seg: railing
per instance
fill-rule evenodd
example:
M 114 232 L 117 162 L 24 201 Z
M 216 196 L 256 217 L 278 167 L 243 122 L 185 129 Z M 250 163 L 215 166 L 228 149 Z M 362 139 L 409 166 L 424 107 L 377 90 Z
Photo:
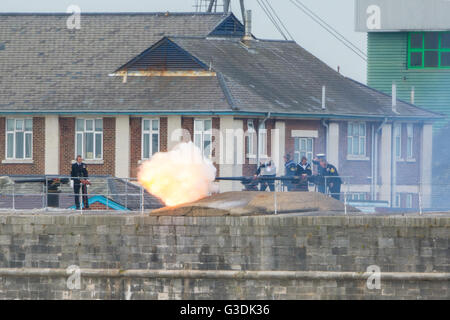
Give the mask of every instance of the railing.
M 82 186 L 78 195 L 74 191 L 72 178 L 68 176 L 64 176 L 48 175 L 49 176 L 12 176 L 11 181 L 7 181 L 7 177 L 0 178 L 4 180 L 0 184 L 0 209 L 7 210 L 24 210 L 49 211 L 54 209 L 61 210 L 72 210 L 81 214 L 85 211 L 82 196 Z M 145 210 L 163 206 L 161 202 L 156 198 L 147 193 L 142 186 L 137 183 L 137 179 L 131 178 L 118 178 L 106 176 L 91 176 L 88 179 L 92 185 L 87 186 L 87 196 L 90 201 L 89 207 L 93 206 L 90 211 L 110 210 L 127 211 L 131 211 L 144 213 Z M 75 196 L 79 197 L 80 210 L 75 210 Z M 77 176 L 73 179 L 80 179 Z
M 345 213 L 351 205 L 367 212 L 375 211 L 385 211 L 417 212 L 421 214 L 428 211 L 448 211 L 450 207 L 450 185 L 439 185 L 411 184 L 407 186 L 389 186 L 392 193 L 377 186 L 374 192 L 369 188 L 370 183 L 361 183 L 360 178 L 355 178 L 351 176 L 340 176 L 342 184 L 340 193 L 332 193 L 328 187 L 323 190 L 326 195 L 338 198 L 344 205 Z M 0 178 L 0 210 L 32 210 L 36 211 L 69 210 L 82 214 L 86 211 L 82 206 L 80 211 L 73 210 L 75 206 L 75 194 L 71 184 L 63 184 L 58 187 L 58 191 L 52 191 L 51 183 L 58 179 L 71 181 L 69 176 L 47 175 L 49 176 L 12 176 L 11 179 L 17 183 L 8 183 L 7 178 Z M 123 212 L 143 212 L 163 206 L 162 202 L 145 191 L 135 178 L 118 178 L 107 176 L 93 176 L 88 178 L 92 185 L 88 187 L 88 197 L 94 204 L 89 211 L 117 210 Z M 274 192 L 274 213 L 283 212 L 287 204 Z M 282 181 L 275 181 L 274 186 L 277 192 L 287 192 L 286 183 Z M 308 183 L 308 192 L 318 192 L 318 186 L 313 183 Z M 325 186 L 328 186 L 328 179 L 336 177 L 325 177 Z M 82 192 L 80 187 L 80 206 L 82 202 Z M 365 189 L 358 190 L 359 185 L 364 185 Z M 377 198 L 371 198 L 374 193 Z
M 333 197 L 343 202 L 346 214 L 349 206 L 355 207 L 364 212 L 370 213 L 379 212 L 397 212 L 406 213 L 410 212 L 422 214 L 425 212 L 431 212 L 450 211 L 450 184 L 434 184 L 414 183 L 410 182 L 402 184 L 392 184 L 381 186 L 382 185 L 375 186 L 371 184 L 372 179 L 369 177 L 365 178 L 350 176 L 339 176 L 342 181 L 340 192 L 333 193 L 329 186 L 330 179 L 335 179 L 335 176 L 323 177 L 323 185 L 326 187 L 321 190 L 318 184 L 308 182 L 308 192 L 321 192 L 328 196 Z M 287 192 L 287 186 L 292 182 L 280 180 L 274 181 L 275 191 L 280 192 Z M 279 206 L 273 212 L 280 211 L 280 201 L 274 193 L 274 201 Z M 258 191 L 262 185 L 258 183 Z M 268 188 L 263 191 L 270 191 Z

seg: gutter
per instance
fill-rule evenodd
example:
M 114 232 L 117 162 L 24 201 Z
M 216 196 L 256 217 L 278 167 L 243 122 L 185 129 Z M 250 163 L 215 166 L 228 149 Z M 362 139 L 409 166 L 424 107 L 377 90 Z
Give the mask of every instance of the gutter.
M 201 110 L 185 111 L 169 111 L 165 110 L 147 111 L 129 110 L 131 111 L 111 110 L 103 110 L 95 111 L 91 110 L 69 111 L 48 110 L 36 111 L 0 110 L 0 114 L 5 114 L 42 115 L 47 114 L 70 115 L 86 114 L 99 115 L 194 115 L 222 115 L 245 116 L 251 116 L 262 117 L 266 116 L 268 112 L 257 112 L 235 111 L 205 111 Z M 276 117 L 281 118 L 321 119 L 327 118 L 348 120 L 355 119 L 360 119 L 381 120 L 386 119 L 390 120 L 411 121 L 436 121 L 445 117 L 426 118 L 422 117 L 396 117 L 379 115 L 345 115 L 323 114 L 298 114 L 274 113 L 270 112 L 272 118 Z

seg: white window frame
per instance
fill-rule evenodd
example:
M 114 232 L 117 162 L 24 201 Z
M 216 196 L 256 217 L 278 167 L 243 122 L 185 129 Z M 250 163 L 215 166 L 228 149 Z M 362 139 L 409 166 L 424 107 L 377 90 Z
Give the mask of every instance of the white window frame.
M 393 207 L 396 208 L 400 208 L 401 206 L 401 195 L 400 193 L 396 193 L 394 199 Z
M 366 158 L 367 152 L 367 126 L 366 122 L 348 122 L 347 129 L 347 154 L 348 158 Z M 358 139 L 358 153 L 355 153 L 353 149 L 354 143 L 354 139 Z M 358 126 L 358 135 L 353 135 L 353 130 L 354 126 Z M 364 135 L 361 135 L 361 128 L 362 124 L 364 127 Z M 364 147 L 364 152 L 359 151 Z
M 142 129 L 141 132 L 141 159 L 144 160 L 149 160 L 153 155 L 154 154 L 160 151 L 160 127 L 161 125 L 160 118 L 143 118 L 141 124 Z M 145 157 L 144 152 L 144 146 L 145 142 L 144 135 L 149 135 L 149 157 Z M 157 134 L 158 138 L 158 144 L 157 149 L 155 152 L 153 149 L 152 138 L 154 134 Z M 145 128 L 144 123 L 147 121 L 151 122 L 150 123 L 149 130 L 145 130 Z M 157 121 L 158 123 L 158 129 L 156 130 L 153 129 L 153 121 Z
M 5 121 L 5 160 L 33 160 L 33 118 L 6 118 Z M 16 157 L 16 147 L 17 149 L 16 134 L 18 132 L 23 132 L 23 157 L 19 158 Z M 8 134 L 13 134 L 13 156 L 11 157 L 8 156 L 8 149 L 9 145 L 8 140 Z M 30 151 L 30 155 L 31 156 L 27 157 L 26 152 L 26 138 L 27 134 L 31 136 Z M 14 121 L 14 128 L 12 131 L 8 131 L 8 121 Z M 31 130 L 26 130 L 25 122 L 31 120 Z M 17 121 L 22 121 L 22 129 L 17 129 Z
M 88 161 L 103 161 L 104 145 L 103 133 L 104 129 L 104 123 L 103 118 L 76 118 L 75 123 L 75 158 L 80 154 L 82 158 Z M 93 157 L 89 159 L 86 155 L 85 146 L 85 133 L 93 133 Z M 101 157 L 96 157 L 96 135 L 101 135 Z M 102 120 L 102 131 L 96 131 L 95 120 Z M 78 135 L 82 133 L 81 150 L 81 154 L 77 151 L 78 141 Z M 88 131 L 86 129 L 86 121 L 93 121 L 93 129 Z M 83 121 L 83 131 L 79 131 L 77 127 L 78 121 Z
M 247 152 L 246 157 L 249 158 L 256 158 L 256 146 L 255 142 L 256 138 L 256 131 L 254 122 L 252 119 L 248 119 L 250 120 L 247 120 L 247 125 L 246 142 L 246 146 Z
M 264 122 L 258 126 L 258 146 L 259 146 L 258 150 L 259 154 L 259 158 L 262 159 L 268 158 L 268 153 L 267 134 L 267 130 Z
M 406 208 L 410 209 L 413 208 L 413 194 L 409 193 L 407 194 L 406 195 Z
M 367 193 L 361 192 L 355 192 L 353 193 L 349 193 L 347 197 L 347 201 L 352 201 L 357 202 L 361 201 L 362 202 L 367 201 Z
M 302 152 L 308 158 L 308 162 L 311 163 L 313 158 L 314 152 L 314 138 L 306 137 L 297 137 L 295 138 L 294 147 L 294 160 L 296 163 L 300 163 L 302 156 Z M 302 150 L 301 148 L 302 140 L 305 142 L 306 150 Z M 308 151 L 308 141 L 311 141 L 311 151 Z M 298 151 L 296 148 L 297 144 L 299 147 Z
M 402 159 L 402 124 L 395 124 L 394 127 L 394 154 L 395 158 L 397 161 L 401 161 Z
M 407 126 L 407 144 L 406 157 L 408 161 L 414 160 L 414 127 L 412 123 L 408 123 Z
M 194 135 L 193 140 L 195 145 L 200 148 L 200 149 L 202 153 L 205 157 L 210 159 L 212 158 L 213 142 L 212 127 L 213 123 L 212 122 L 212 118 L 195 118 L 194 121 Z M 206 134 L 210 136 L 210 147 L 209 154 L 205 155 L 204 145 L 205 143 L 205 138 Z M 209 130 L 204 130 L 206 121 L 210 121 L 211 125 Z M 195 138 L 199 136 L 200 137 L 200 141 L 201 145 L 199 147 L 196 143 L 197 139 Z M 202 123 L 202 129 L 198 129 L 197 125 L 196 124 L 201 121 Z

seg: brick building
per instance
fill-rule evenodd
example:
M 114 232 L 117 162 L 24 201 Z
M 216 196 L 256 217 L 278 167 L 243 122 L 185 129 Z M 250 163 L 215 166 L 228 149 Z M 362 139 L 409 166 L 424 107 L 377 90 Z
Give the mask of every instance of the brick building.
M 221 176 L 236 176 L 252 174 L 258 161 L 271 157 L 278 167 L 279 175 L 283 174 L 283 157 L 287 152 L 299 159 L 303 154 L 311 159 L 315 154 L 325 153 L 343 176 L 350 176 L 345 190 L 359 199 L 386 200 L 393 206 L 414 207 L 418 204 L 420 187 L 429 185 L 431 173 L 429 165 L 432 143 L 432 123 L 441 116 L 394 98 L 343 76 L 326 65 L 294 42 L 262 40 L 245 33 L 244 27 L 233 14 L 150 13 L 146 14 L 82 14 L 80 29 L 67 29 L 67 14 L 0 14 L 0 175 L 21 174 L 69 174 L 71 163 L 77 154 L 82 154 L 89 166 L 90 173 L 120 177 L 135 177 L 140 162 L 149 158 L 156 152 L 169 150 L 181 140 L 193 140 L 215 163 Z M 223 191 L 240 187 L 224 181 L 220 186 Z M 394 148 L 398 135 L 404 136 L 404 146 Z M 402 166 L 393 166 L 395 156 L 406 160 Z M 400 191 L 407 196 L 403 199 L 395 198 Z M 428 205 L 426 191 L 421 200 Z

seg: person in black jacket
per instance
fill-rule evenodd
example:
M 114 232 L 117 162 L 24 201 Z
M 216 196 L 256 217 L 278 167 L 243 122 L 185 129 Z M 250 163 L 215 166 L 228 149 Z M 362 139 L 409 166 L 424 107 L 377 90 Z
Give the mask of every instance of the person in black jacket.
M 306 192 L 309 191 L 308 188 L 308 178 L 312 175 L 312 171 L 311 166 L 308 162 L 307 157 L 303 156 L 300 163 L 298 165 L 297 176 L 301 177 L 301 180 L 300 180 L 298 185 L 297 186 L 298 191 Z
M 297 175 L 298 167 L 298 165 L 291 159 L 291 155 L 290 154 L 286 154 L 284 158 L 285 160 L 285 176 L 288 177 L 293 177 Z M 285 187 L 286 185 L 287 191 L 293 191 L 294 187 L 294 185 L 292 181 L 286 181 L 285 180 L 284 185 Z
M 317 181 L 319 192 L 326 193 L 326 188 L 328 187 L 331 196 L 337 200 L 340 200 L 340 194 L 342 181 L 336 168 L 336 167 L 328 163 L 324 156 L 320 156 L 315 158 L 313 162 L 319 164 L 318 171 L 318 177 Z
M 89 206 L 87 194 L 87 187 L 88 181 L 82 178 L 88 178 L 88 172 L 86 168 L 86 164 L 82 162 L 82 156 L 78 155 L 75 163 L 73 165 L 72 163 L 71 177 L 74 183 L 73 187 L 75 196 L 75 205 L 77 210 L 81 209 L 80 208 L 80 203 L 79 199 L 80 187 L 82 190 L 82 194 L 84 209 L 89 209 Z

